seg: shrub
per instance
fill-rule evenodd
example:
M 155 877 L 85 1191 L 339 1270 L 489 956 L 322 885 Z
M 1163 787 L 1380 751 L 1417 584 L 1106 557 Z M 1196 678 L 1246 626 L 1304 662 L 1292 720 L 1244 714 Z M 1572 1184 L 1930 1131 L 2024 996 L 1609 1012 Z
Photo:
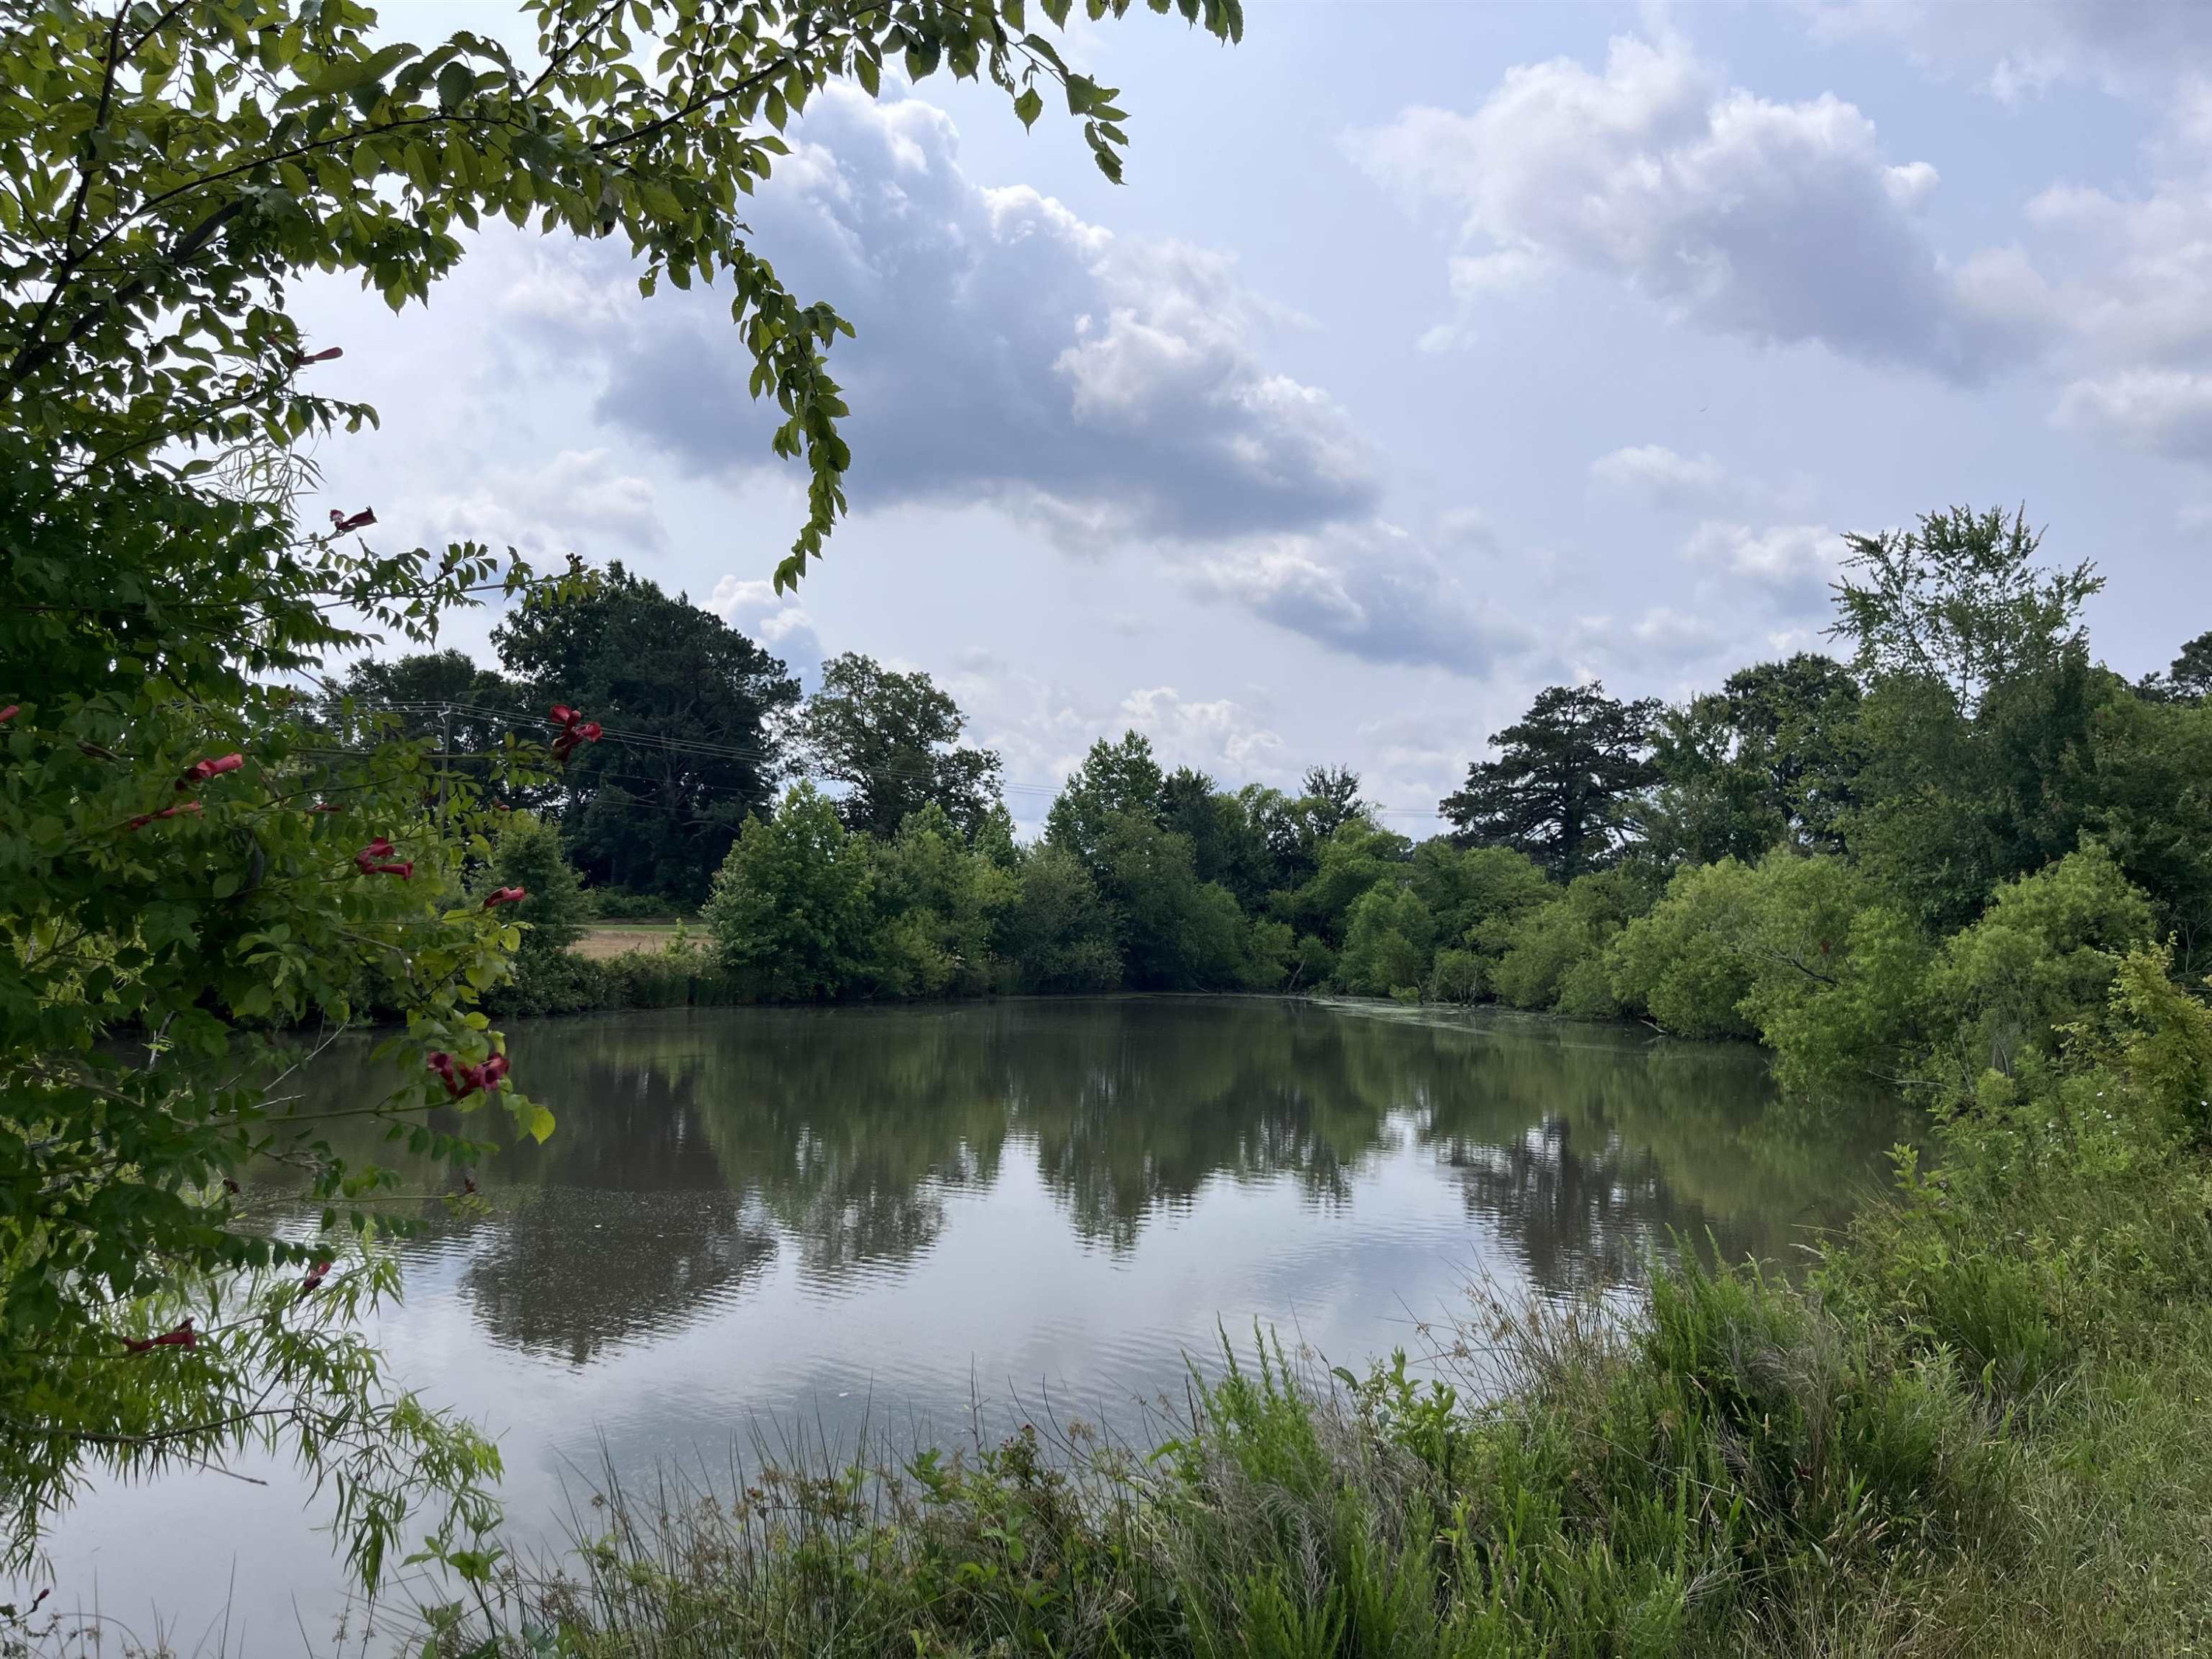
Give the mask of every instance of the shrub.
M 867 842 L 848 836 L 830 801 L 804 782 L 790 791 L 771 819 L 749 818 L 719 873 L 704 913 L 722 969 L 751 997 L 780 1001 L 836 998 L 868 985 L 875 963 L 873 882 Z
M 1345 946 L 1337 963 L 1337 975 L 1346 988 L 1358 994 L 1384 995 L 1401 987 L 1419 987 L 1429 978 L 1435 933 L 1434 918 L 1411 882 L 1382 882 L 1368 889 L 1351 907 Z

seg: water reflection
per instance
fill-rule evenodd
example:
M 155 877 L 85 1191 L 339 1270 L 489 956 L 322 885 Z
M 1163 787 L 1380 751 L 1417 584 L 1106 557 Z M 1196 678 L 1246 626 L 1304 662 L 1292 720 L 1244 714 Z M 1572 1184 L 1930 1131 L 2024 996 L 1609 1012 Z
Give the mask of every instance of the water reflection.
M 679 1012 L 548 1023 L 511 1031 L 516 1071 L 560 1115 L 552 1140 L 505 1148 L 481 1170 L 479 1206 L 455 1211 L 436 1194 L 444 1170 L 408 1169 L 423 1229 L 402 1248 L 405 1300 L 379 1313 L 373 1331 L 402 1382 L 498 1435 L 510 1547 L 554 1549 L 578 1485 L 606 1464 L 639 1483 L 671 1466 L 719 1468 L 752 1431 L 849 1446 L 863 1424 L 915 1439 L 964 1440 L 973 1407 L 996 1432 L 1046 1405 L 1127 1434 L 1149 1431 L 1137 1401 L 1178 1392 L 1191 1365 L 1216 1364 L 1220 1331 L 1246 1341 L 1256 1323 L 1351 1366 L 1413 1340 L 1409 1322 L 1451 1316 L 1468 1273 L 1540 1291 L 1633 1274 L 1674 1234 L 1771 1258 L 1846 1211 L 1897 1126 L 1862 1106 L 1828 1132 L 1773 1100 L 1758 1054 L 1508 1016 L 1247 1001 L 1097 1000 L 883 1010 Z M 345 1605 L 343 1580 L 311 1525 L 329 1505 L 280 1461 L 246 1462 L 256 1484 L 185 1474 L 88 1492 L 52 1539 L 56 1601 L 197 1631 L 222 1619 L 244 1659 L 323 1646 Z M 309 1079 L 331 1108 L 362 1103 L 385 1080 L 364 1046 L 331 1053 Z M 343 1118 L 361 1157 L 391 1156 L 374 1128 Z
M 1501 1016 L 1409 1016 L 1267 1000 L 1101 1000 L 856 1011 L 701 1011 L 568 1020 L 512 1031 L 516 1071 L 561 1119 L 551 1142 L 507 1146 L 483 1171 L 488 1212 L 459 1218 L 434 1200 L 425 1208 L 431 1231 L 466 1256 L 458 1290 L 496 1345 L 582 1365 L 611 1348 L 673 1331 L 758 1281 L 787 1255 L 801 1293 L 833 1297 L 908 1268 L 939 1245 L 956 1194 L 988 1202 L 1012 1159 L 1025 1160 L 1081 1243 L 1121 1260 L 1212 1188 L 1289 1187 L 1310 1212 L 1369 1205 L 1387 1223 L 1389 1199 L 1361 1189 L 1362 1176 L 1410 1153 L 1449 1183 L 1516 1276 L 1547 1291 L 1634 1275 L 1647 1252 L 1678 1237 L 1771 1259 L 1846 1212 L 1897 1127 L 1890 1115 L 1863 1103 L 1825 1131 L 1778 1104 L 1757 1054 Z M 315 1076 L 335 1105 L 368 1097 L 379 1081 L 365 1050 L 332 1054 Z M 365 1139 L 356 1155 L 389 1154 Z

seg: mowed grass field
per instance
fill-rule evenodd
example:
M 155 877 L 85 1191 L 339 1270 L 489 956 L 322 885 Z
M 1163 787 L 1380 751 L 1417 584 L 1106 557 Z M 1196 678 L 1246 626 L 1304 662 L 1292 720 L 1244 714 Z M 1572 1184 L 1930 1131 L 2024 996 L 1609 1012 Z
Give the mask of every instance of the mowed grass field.
M 632 951 L 658 951 L 665 948 L 675 937 L 678 924 L 672 921 L 622 921 L 586 924 L 582 938 L 572 947 L 575 953 L 592 960 L 605 960 Z M 689 930 L 690 939 L 695 946 L 704 943 L 704 936 L 696 926 Z

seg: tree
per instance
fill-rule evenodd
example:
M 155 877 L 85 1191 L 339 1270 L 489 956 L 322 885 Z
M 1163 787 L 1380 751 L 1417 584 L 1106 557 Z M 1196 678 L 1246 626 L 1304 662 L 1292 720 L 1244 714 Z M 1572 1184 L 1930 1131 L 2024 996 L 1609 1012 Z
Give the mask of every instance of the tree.
M 392 1389 L 357 1316 L 396 1282 L 356 1202 L 383 1178 L 332 1151 L 315 1111 L 272 1087 L 290 1062 L 272 1035 L 343 1026 L 365 970 L 387 972 L 408 1015 L 382 1111 L 417 1152 L 465 1158 L 477 1144 L 428 1127 L 432 1107 L 498 1105 L 516 1131 L 544 1136 L 552 1119 L 505 1071 L 500 1038 L 474 1003 L 520 941 L 500 909 L 459 904 L 465 861 L 494 820 L 466 777 L 424 802 L 425 745 L 397 738 L 334 755 L 284 686 L 386 635 L 427 645 L 441 615 L 482 592 L 532 592 L 532 573 L 473 546 L 379 553 L 356 539 L 374 513 L 352 504 L 310 532 L 298 507 L 313 472 L 299 441 L 368 421 L 374 411 L 314 389 L 335 349 L 311 350 L 288 301 L 307 270 L 356 273 L 396 307 L 428 295 L 486 216 L 629 243 L 646 288 L 725 278 L 756 390 L 785 412 L 772 447 L 807 468 L 807 513 L 777 580 L 796 582 L 844 508 L 843 404 L 823 355 L 845 324 L 788 294 L 751 241 L 740 203 L 787 149 L 775 131 L 833 80 L 876 88 L 887 54 L 909 74 L 990 75 L 1026 124 L 1062 94 L 1103 170 L 1118 177 L 1124 113 L 1008 3 L 767 0 L 737 9 L 679 0 L 528 0 L 529 45 L 462 32 L 426 51 L 382 37 L 353 0 L 185 0 L 168 5 L 16 4 L 0 38 L 0 259 L 10 278 L 0 293 L 0 1478 L 4 1553 L 19 1561 L 91 1463 L 130 1475 L 261 1444 L 296 1453 L 331 1491 L 352 1566 L 374 1588 L 397 1540 L 428 1516 L 432 1550 L 479 1580 L 491 1559 L 456 1541 L 488 1521 L 495 1455 L 479 1437 Z M 269 1157 L 301 1167 L 337 1219 L 325 1234 L 276 1237 L 236 1198 L 235 1179 Z M 1185 16 L 1231 40 L 1242 30 L 1235 0 L 1178 0 Z M 544 748 L 528 744 L 501 781 L 542 778 Z
M 1410 879 L 1379 883 L 1363 894 L 1351 908 L 1337 973 L 1347 989 L 1356 994 L 1379 996 L 1419 989 L 1428 982 L 1437 931 L 1435 918 Z
M 747 816 L 764 810 L 783 763 L 774 720 L 799 702 L 799 684 L 779 661 L 714 615 L 615 564 L 585 592 L 523 605 L 492 631 L 492 640 L 509 672 L 526 684 L 538 711 L 559 702 L 585 708 L 611 732 L 611 738 L 571 754 L 562 774 L 562 836 L 570 857 L 592 882 L 699 903 Z
M 1923 514 L 1916 529 L 1846 535 L 1845 576 L 1834 586 L 1839 617 L 1829 633 L 1853 642 L 1853 665 L 1864 682 L 1899 676 L 1923 678 L 1944 687 L 1962 715 L 1972 719 L 1989 690 L 2017 677 L 2050 668 L 2069 647 L 2083 647 L 2080 606 L 2104 586 L 2087 561 L 2069 570 L 2043 571 L 2035 562 L 2041 536 L 2027 526 L 2024 507 L 2009 519 L 1998 508 L 1978 514 L 1964 506 Z
M 752 996 L 769 1000 L 829 1000 L 864 988 L 874 975 L 877 918 L 869 842 L 848 836 L 830 801 L 808 783 L 793 787 L 771 817 L 750 817 L 717 874 L 704 913 L 721 964 Z
M 1367 805 L 1358 798 L 1360 777 L 1347 767 L 1316 766 L 1306 770 L 1302 781 L 1302 800 L 1309 804 L 1316 841 L 1326 841 L 1344 823 L 1367 813 Z
M 1046 842 L 1071 852 L 1096 876 L 1103 869 L 1105 847 L 1114 818 L 1127 816 L 1157 824 L 1161 820 L 1164 777 L 1147 738 L 1132 729 L 1116 743 L 1098 738 L 1055 799 L 1046 817 Z
M 1322 938 L 1333 946 L 1341 945 L 1350 914 L 1359 897 L 1379 883 L 1396 881 L 1403 873 L 1413 849 L 1406 837 L 1382 829 L 1363 817 L 1346 821 L 1319 848 L 1313 875 L 1293 894 L 1285 896 L 1290 918 L 1300 931 Z
M 1661 781 L 1646 809 L 1647 839 L 1655 854 L 1671 860 L 1709 862 L 1729 857 L 1751 860 L 1784 840 L 1808 851 L 1839 848 L 1839 823 L 1852 801 L 1854 725 L 1859 702 L 1858 682 L 1843 665 L 1817 653 L 1803 653 L 1783 661 L 1757 664 L 1731 674 L 1721 690 L 1661 713 L 1654 728 L 1652 760 Z
M 1266 818 L 1274 805 L 1284 800 L 1279 792 L 1250 785 L 1234 793 L 1220 791 L 1207 774 L 1184 767 L 1167 775 L 1160 793 L 1160 817 L 1164 826 L 1191 842 L 1199 880 L 1223 884 L 1247 911 L 1261 908 L 1271 890 L 1280 884 L 1276 859 L 1267 836 Z
M 557 828 L 529 812 L 511 812 L 497 833 L 487 872 L 471 884 L 471 896 L 477 904 L 496 907 L 521 928 L 521 940 L 513 956 L 511 983 L 490 992 L 487 1006 L 501 1016 L 565 1012 L 587 1005 L 591 996 L 592 965 L 571 954 L 573 945 L 582 937 L 588 906 L 579 876 L 564 854 Z
M 340 741 L 359 748 L 371 748 L 386 736 L 393 734 L 434 745 L 441 775 L 457 773 L 483 785 L 502 777 L 501 796 L 513 806 L 538 807 L 551 795 L 550 790 L 523 787 L 505 777 L 503 761 L 517 734 L 533 736 L 543 730 L 542 708 L 533 708 L 528 690 L 451 648 L 356 661 L 337 679 L 329 680 L 315 705 L 317 717 Z
M 2154 701 L 2203 702 L 2212 697 L 2212 631 L 2208 631 L 2185 643 L 2166 671 L 2146 677 L 2136 688 L 2141 694 Z
M 1583 686 L 1552 686 L 1540 693 L 1522 720 L 1492 737 L 1498 758 L 1470 765 L 1467 785 L 1439 804 L 1466 843 L 1511 847 L 1538 860 L 1556 880 L 1565 881 L 1613 862 L 1627 838 L 1630 804 L 1656 777 L 1646 755 L 1657 700 L 1623 702 L 1605 695 L 1601 682 Z
M 942 806 L 932 801 L 908 817 L 890 842 L 872 842 L 883 981 L 891 995 L 975 994 L 1000 988 L 1004 967 L 992 943 L 1018 890 L 1016 876 L 984 849 L 972 846 Z
M 847 829 L 890 839 L 911 815 L 934 803 L 963 835 L 972 839 L 1000 799 L 1000 760 L 994 752 L 956 746 L 965 721 L 953 699 L 923 673 L 890 672 L 863 654 L 846 653 L 824 665 L 820 689 L 807 699 L 799 726 L 799 750 L 817 776 L 848 786 L 837 807 Z
M 1246 926 L 1233 896 L 1224 888 L 1198 879 L 1190 842 L 1142 816 L 1125 811 L 1107 817 L 1097 851 L 1099 896 L 1113 925 L 1115 944 L 1128 983 L 1142 990 L 1182 990 L 1234 988 L 1243 981 Z
M 1112 990 L 1121 984 L 1122 963 L 1115 936 L 1115 921 L 1085 865 L 1066 848 L 1047 842 L 1024 859 L 1017 872 L 1018 892 L 1002 926 L 1000 951 L 1014 963 L 1019 986 L 1032 992 Z

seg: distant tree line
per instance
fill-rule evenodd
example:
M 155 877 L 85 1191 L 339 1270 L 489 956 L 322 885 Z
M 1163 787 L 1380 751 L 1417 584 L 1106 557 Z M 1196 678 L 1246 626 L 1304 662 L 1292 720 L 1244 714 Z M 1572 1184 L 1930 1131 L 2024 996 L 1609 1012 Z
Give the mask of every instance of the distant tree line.
M 524 610 L 495 633 L 502 672 L 451 653 L 359 666 L 329 703 L 332 720 L 389 717 L 447 735 L 458 764 L 556 699 L 586 707 L 615 738 L 582 750 L 534 806 L 559 828 L 557 845 L 528 830 L 532 860 L 560 852 L 592 888 L 704 914 L 726 989 L 743 998 L 809 1000 L 1037 991 L 1300 989 L 1635 1017 L 1684 1034 L 1760 1037 L 1815 1068 L 1893 1069 L 1927 1048 L 1923 1003 L 1936 992 L 2005 1004 L 1975 1041 L 2003 1045 L 2074 1004 L 2046 986 L 1962 992 L 1945 980 L 2003 918 L 2046 979 L 2075 951 L 2080 975 L 2135 942 L 2166 940 L 2191 974 L 2212 963 L 2212 633 L 2185 644 L 2169 670 L 2133 684 L 2093 660 L 2079 610 L 2100 583 L 2090 568 L 2045 569 L 2023 516 L 1948 509 L 1901 532 L 1851 538 L 1832 634 L 1845 651 L 1753 664 L 1680 705 L 1614 698 L 1598 683 L 1545 689 L 1440 806 L 1451 830 L 1418 842 L 1384 824 L 1348 769 L 1315 768 L 1293 792 L 1164 769 L 1140 733 L 1097 741 L 1051 804 L 1040 840 L 1017 842 L 995 755 L 962 745 L 962 711 L 928 677 L 843 655 L 805 700 L 781 664 L 714 617 L 618 568 L 587 594 Z

